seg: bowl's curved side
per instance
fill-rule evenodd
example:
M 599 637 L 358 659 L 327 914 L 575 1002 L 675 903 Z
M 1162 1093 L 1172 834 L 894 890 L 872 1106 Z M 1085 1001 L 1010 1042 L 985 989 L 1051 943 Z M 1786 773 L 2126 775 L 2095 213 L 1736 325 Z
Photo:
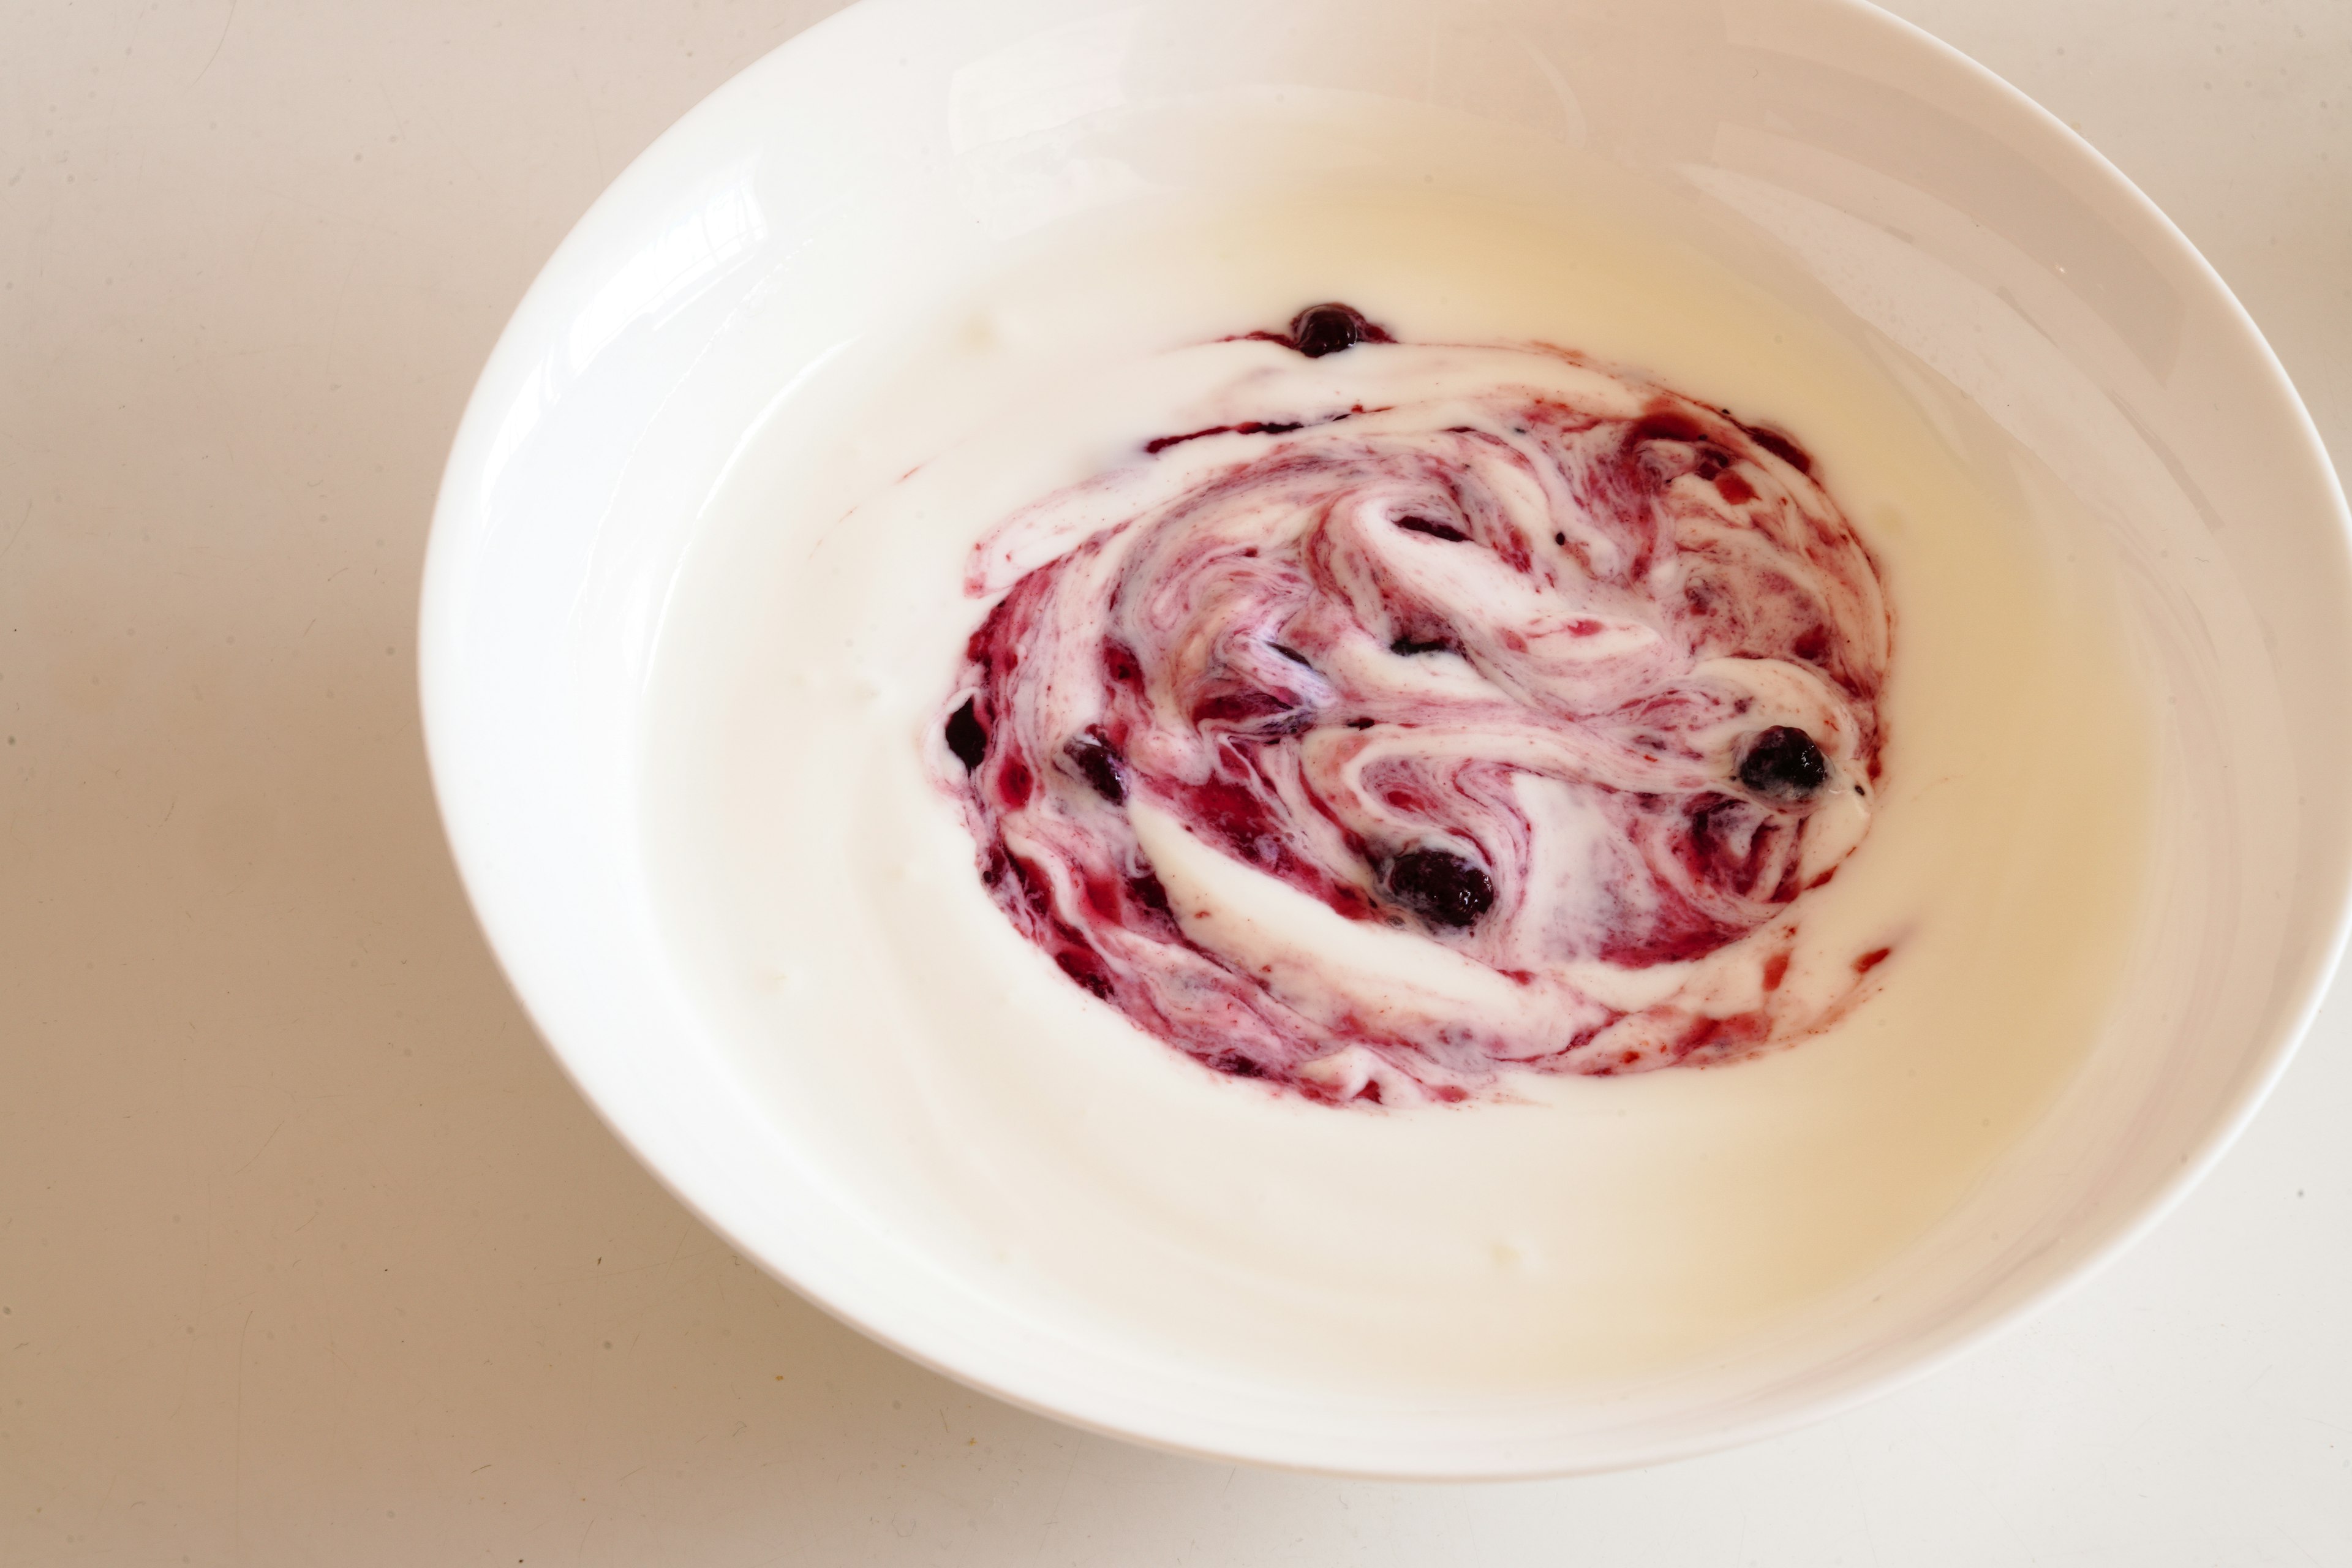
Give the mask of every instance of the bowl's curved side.
M 1538 1476 L 1655 1462 L 1768 1434 L 1858 1403 L 1946 1362 L 2142 1235 L 2220 1155 L 2283 1069 L 2347 943 L 2352 824 L 2315 812 L 2281 829 L 2295 871 L 2277 892 L 2284 942 L 2263 972 L 2266 1011 L 2137 1154 L 2122 1194 L 1933 1324 L 1800 1376 L 1759 1382 L 1729 1404 L 1696 1395 L 1612 1415 L 1305 1406 L 1074 1351 L 1038 1325 L 977 1309 L 954 1283 L 876 1234 L 773 1137 L 661 961 L 637 847 L 635 743 L 646 664 L 691 519 L 639 528 L 621 498 L 710 483 L 735 434 L 690 451 L 653 453 L 637 437 L 656 414 L 695 397 L 709 345 L 736 322 L 788 295 L 799 317 L 771 374 L 782 381 L 817 364 L 904 282 L 888 256 L 984 255 L 991 237 L 957 178 L 974 132 L 951 111 L 961 68 L 1042 37 L 1082 41 L 1063 76 L 1034 75 L 1030 136 L 1102 106 L 1101 82 L 1152 80 L 1163 98 L 1183 91 L 1183 49 L 1129 58 L 1165 34 L 1214 36 L 1195 12 L 1092 0 L 863 0 L 752 65 L 653 144 L 582 219 L 528 293 L 486 367 L 454 445 L 434 522 L 420 611 L 420 686 L 433 777 L 459 869 L 492 945 L 562 1067 L 621 1140 L 705 1223 L 825 1310 L 915 1359 L 992 1394 L 1085 1426 L 1183 1452 L 1358 1475 L 1458 1479 Z M 1997 198 L 1939 149 L 2004 147 L 2055 217 L 2015 249 L 2045 261 L 2052 234 L 2109 257 L 2084 280 L 2043 269 L 2049 301 L 2106 356 L 2105 393 L 2155 446 L 2262 611 L 2296 779 L 2338 777 L 2352 760 L 2352 716 L 2335 712 L 2324 683 L 2352 652 L 2352 526 L 2320 440 L 2262 335 L 2203 259 L 2134 186 L 2063 126 L 1983 68 L 1861 0 L 1769 0 L 1731 7 L 1496 4 L 1444 26 L 1484 39 L 1568 95 L 1543 123 L 1620 161 L 1767 179 L 1731 106 L 1643 143 L 1646 110 L 1609 82 L 1609 51 L 1643 50 L 1727 80 L 1779 80 L 1812 106 L 1814 141 L 1853 148 L 1919 116 L 1933 123 L 1896 184 L 1948 182 L 1956 211 Z M 1399 92 L 1439 19 L 1406 1 L 1345 7 L 1355 56 L 1280 55 L 1283 37 L 1328 21 L 1326 0 L 1252 1 L 1255 71 Z M 1994 216 L 2032 226 L 2035 205 L 2011 204 Z
M 2138 431 L 2197 506 L 2206 542 L 2224 553 L 2263 605 L 2259 630 L 2291 716 L 2322 721 L 2293 729 L 2295 814 L 2291 889 L 2281 889 L 2290 939 L 2276 952 L 2260 1040 L 2205 1105 L 2201 1126 L 2190 1136 L 2151 1152 L 2158 1173 L 2132 1204 L 2118 1206 L 2097 1229 L 2073 1237 L 2072 1249 L 1903 1369 L 1818 1411 L 1849 1407 L 1926 1375 L 2081 1288 L 2159 1225 L 2229 1152 L 2288 1069 L 2352 946 L 2352 822 L 2326 807 L 2326 782 L 2352 770 L 2352 729 L 2334 712 L 2334 675 L 2352 664 L 2352 510 L 2318 429 L 2272 345 L 2226 281 L 2165 212 L 2122 171 L 2071 127 L 2000 76 L 1914 25 L 1863 0 L 1829 0 L 1894 38 L 1934 72 L 2000 108 L 2006 123 L 2068 175 L 2070 187 L 2126 232 L 2189 301 L 2211 334 L 2165 388 L 2204 439 L 2188 454 L 2170 449 L 2143 425 Z M 2209 470 L 2228 452 L 2258 491 L 2220 505 L 2190 469 Z

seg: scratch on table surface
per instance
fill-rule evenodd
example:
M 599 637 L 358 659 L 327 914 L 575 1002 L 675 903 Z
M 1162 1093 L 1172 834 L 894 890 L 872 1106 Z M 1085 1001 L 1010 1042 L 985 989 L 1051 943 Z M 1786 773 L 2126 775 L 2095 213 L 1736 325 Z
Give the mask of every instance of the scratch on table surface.
M 596 1268 L 587 1272 L 560 1277 L 554 1283 L 572 1283 L 614 1279 L 640 1272 L 665 1268 L 707 1258 L 728 1249 L 721 1244 L 680 1256 L 674 1256 L 651 1262 L 623 1268 Z
M 230 1174 L 241 1174 L 251 1167 L 275 1139 L 276 1134 L 286 1123 L 282 1118 L 272 1129 L 262 1143 L 247 1160 Z
M 220 34 L 211 52 L 195 78 L 190 83 L 191 88 L 199 83 L 209 71 L 218 58 L 234 24 L 239 0 L 231 0 L 228 13 Z
M 345 315 L 352 281 L 362 255 L 367 251 L 364 244 L 355 244 L 343 272 L 331 316 L 326 336 L 327 358 L 321 372 L 332 388 L 335 353 L 342 321 Z
M 592 151 L 595 161 L 595 173 L 600 183 L 605 178 L 605 163 L 600 133 L 597 124 L 593 100 L 574 64 L 571 71 L 572 79 L 578 89 L 584 117 L 589 130 Z
M 1041 1531 L 1037 1551 L 1042 1553 L 1045 1549 L 1053 1530 L 1057 1523 L 1061 1508 L 1068 1489 L 1070 1479 L 1078 1461 L 1079 1454 L 1073 1449 L 1047 1520 Z
M 384 83 L 382 73 L 379 69 L 373 74 L 373 79 L 383 100 L 399 136 L 404 139 L 407 134 L 407 129 Z
M 1882 1563 L 1885 1560 L 1879 1548 L 1872 1518 L 1867 1488 L 1864 1482 L 1855 1458 L 1853 1441 L 1849 1436 L 1843 1446 L 1848 1481 L 1853 1488 L 1873 1564 Z
M 242 1558 L 241 1507 L 242 1490 L 242 1399 L 245 1367 L 245 1348 L 254 1309 L 249 1309 L 241 1327 L 237 1348 L 234 1399 L 233 1444 L 232 1539 L 236 1553 Z

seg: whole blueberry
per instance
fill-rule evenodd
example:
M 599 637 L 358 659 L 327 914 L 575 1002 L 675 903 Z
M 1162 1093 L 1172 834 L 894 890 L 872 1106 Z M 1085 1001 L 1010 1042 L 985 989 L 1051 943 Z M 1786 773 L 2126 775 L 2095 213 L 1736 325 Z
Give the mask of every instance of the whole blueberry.
M 976 699 L 968 700 L 953 712 L 945 725 L 945 739 L 950 752 L 971 771 L 976 770 L 986 755 L 987 735 L 976 714 Z
M 1297 352 L 1312 359 L 1346 351 L 1361 342 L 1384 342 L 1392 341 L 1389 333 L 1349 306 L 1335 301 L 1307 307 L 1292 319 L 1289 330 L 1291 342 Z
M 1828 761 L 1813 739 L 1803 730 L 1790 726 L 1774 726 L 1760 732 L 1748 743 L 1738 762 L 1738 775 L 1742 784 L 1758 795 L 1786 805 L 1811 797 L 1827 783 L 1830 773 Z
M 1383 878 L 1390 895 L 1398 902 L 1434 924 L 1457 929 L 1469 927 L 1492 908 L 1496 895 L 1493 882 L 1486 869 L 1475 862 L 1444 850 L 1424 848 L 1402 852 L 1387 863 Z

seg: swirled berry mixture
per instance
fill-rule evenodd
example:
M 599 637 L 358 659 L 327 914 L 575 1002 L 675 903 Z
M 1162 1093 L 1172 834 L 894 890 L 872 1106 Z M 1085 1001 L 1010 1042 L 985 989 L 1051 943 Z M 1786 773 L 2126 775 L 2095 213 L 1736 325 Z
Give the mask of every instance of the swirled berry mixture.
M 935 729 L 934 769 L 961 802 L 993 902 L 1074 983 L 1207 1068 L 1335 1102 L 1468 1098 L 1512 1070 L 1603 1074 L 1724 1062 L 1801 1036 L 1847 1006 L 1885 949 L 1821 957 L 1798 942 L 1804 904 L 1864 837 L 1877 785 L 1892 623 L 1875 563 L 1790 437 L 1564 350 L 1405 343 L 1343 305 L 1308 309 L 1287 328 L 1191 352 L 1233 355 L 1230 392 L 1200 425 L 1155 437 L 1128 463 L 1014 515 L 975 547 L 965 587 L 989 607 Z

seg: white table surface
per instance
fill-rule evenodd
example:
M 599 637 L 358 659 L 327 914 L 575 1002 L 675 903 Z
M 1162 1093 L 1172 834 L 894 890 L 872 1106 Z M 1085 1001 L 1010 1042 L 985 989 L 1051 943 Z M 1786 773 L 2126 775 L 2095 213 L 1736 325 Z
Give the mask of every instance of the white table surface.
M 824 0 L 7 0 L 0 5 L 0 1563 L 917 1564 L 2337 1564 L 2352 1563 L 2352 999 L 2338 999 L 2251 1133 L 2176 1217 L 2116 1267 L 1962 1364 L 1854 1414 L 1758 1447 L 1654 1470 L 1568 1482 L 1438 1489 L 1336 1482 L 1179 1460 L 1087 1436 L 967 1393 L 840 1328 L 730 1253 L 631 1162 L 561 1077 L 509 994 L 462 900 L 430 802 L 414 701 L 413 605 L 436 479 L 466 395 L 508 312 L 561 234 L 631 155 L 714 85 L 833 6 Z M 2326 0 L 1907 0 L 1899 7 L 2077 124 L 2183 225 L 2264 325 L 2339 456 L 2352 447 L 2352 5 Z

